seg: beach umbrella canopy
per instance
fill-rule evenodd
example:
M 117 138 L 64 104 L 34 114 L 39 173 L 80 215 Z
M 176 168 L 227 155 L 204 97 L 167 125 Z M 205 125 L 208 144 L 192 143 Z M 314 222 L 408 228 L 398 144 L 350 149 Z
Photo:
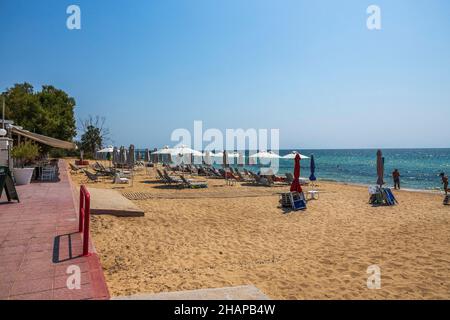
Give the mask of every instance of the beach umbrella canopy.
M 223 152 L 219 152 L 217 153 L 211 153 L 211 156 L 217 158 L 223 158 L 224 153 Z
M 227 152 L 227 157 L 230 158 L 239 158 L 239 153 L 237 152 Z M 223 158 L 224 154 L 224 152 L 219 152 L 217 153 L 211 153 L 211 155 L 212 157 Z
M 297 151 L 292 151 L 291 153 L 282 157 L 284 159 L 295 159 L 296 155 L 299 154 L 301 160 L 305 159 L 309 159 L 310 158 L 306 156 L 301 154 Z
M 290 191 L 293 192 L 297 191 L 298 192 L 302 192 L 302 190 L 299 179 L 300 179 L 300 162 L 301 158 L 299 154 L 297 154 L 295 158 L 294 173 L 294 179 L 291 185 Z
M 173 149 L 172 148 L 173 152 L 170 154 L 175 155 L 191 155 L 200 157 L 204 155 L 200 152 L 192 149 L 186 146 L 182 145 L 178 147 Z
M 167 147 L 169 146 L 165 146 L 159 150 L 154 151 L 152 154 L 158 155 L 159 154 L 173 154 L 174 150 L 174 149 Z
M 109 146 L 105 148 L 98 151 L 96 152 L 101 153 L 112 153 L 114 151 L 114 147 L 113 146 Z
M 377 152 L 377 176 L 378 176 L 377 180 L 377 184 L 381 186 L 380 187 L 384 184 L 384 159 L 382 156 L 382 152 L 383 151 L 379 150 Z
M 240 153 L 238 152 L 230 152 L 232 153 L 228 153 L 228 158 L 236 158 L 236 159 L 240 157 Z
M 311 174 L 309 178 L 310 181 L 315 181 L 318 179 L 315 176 L 315 171 L 316 169 L 314 155 L 311 155 L 310 162 L 310 168 Z
M 266 152 L 268 151 L 261 151 L 257 153 L 250 156 L 250 158 L 256 158 L 273 159 L 279 159 L 280 157 L 280 156 L 272 151 Z

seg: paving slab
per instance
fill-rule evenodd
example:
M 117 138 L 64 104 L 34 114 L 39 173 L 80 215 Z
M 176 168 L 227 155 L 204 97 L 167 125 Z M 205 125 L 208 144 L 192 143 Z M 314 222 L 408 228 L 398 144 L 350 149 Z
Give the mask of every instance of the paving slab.
M 96 214 L 98 215 L 105 214 L 124 217 L 135 217 L 144 216 L 144 211 L 141 209 L 131 201 L 126 198 L 120 193 L 115 190 L 110 189 L 90 188 L 88 186 L 88 190 L 91 196 L 91 214 Z
M 271 300 L 260 290 L 252 285 L 246 285 L 244 286 L 228 287 L 208 289 L 191 290 L 187 291 L 168 292 L 153 294 L 141 294 L 126 296 L 120 296 L 112 298 L 114 300 Z
M 17 187 L 18 192 L 21 202 L 8 202 L 4 195 L 0 200 L 0 300 L 24 300 L 79 299 L 108 299 L 109 295 L 100 262 L 92 242 L 89 243 L 91 255 L 86 257 L 82 256 L 82 237 L 78 230 L 78 214 L 77 209 L 78 199 L 74 199 L 73 186 L 67 170 L 67 162 L 59 160 L 59 182 L 35 183 Z M 67 287 L 67 279 L 71 275 L 68 271 L 68 266 L 78 266 L 81 273 L 81 288 L 72 290 Z

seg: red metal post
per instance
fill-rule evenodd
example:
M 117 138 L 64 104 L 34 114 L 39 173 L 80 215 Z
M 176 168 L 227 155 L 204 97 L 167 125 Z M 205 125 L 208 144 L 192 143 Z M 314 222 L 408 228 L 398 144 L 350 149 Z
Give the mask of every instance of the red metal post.
M 84 220 L 84 203 L 83 187 L 80 187 L 80 195 L 79 212 L 79 230 L 80 234 L 83 230 Z
M 83 256 L 89 256 L 89 244 L 90 210 L 90 194 L 85 186 L 81 186 L 80 191 L 80 224 L 79 226 L 80 232 L 83 232 Z

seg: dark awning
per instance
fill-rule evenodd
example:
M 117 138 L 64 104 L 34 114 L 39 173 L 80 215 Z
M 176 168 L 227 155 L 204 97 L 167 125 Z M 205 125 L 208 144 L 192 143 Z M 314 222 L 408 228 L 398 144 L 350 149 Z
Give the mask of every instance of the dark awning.
M 30 132 L 26 130 L 20 129 L 14 126 L 12 128 L 12 133 L 15 134 L 28 138 L 40 143 L 53 147 L 57 148 L 70 150 L 75 149 L 77 148 L 75 144 L 76 143 L 61 140 L 34 133 Z

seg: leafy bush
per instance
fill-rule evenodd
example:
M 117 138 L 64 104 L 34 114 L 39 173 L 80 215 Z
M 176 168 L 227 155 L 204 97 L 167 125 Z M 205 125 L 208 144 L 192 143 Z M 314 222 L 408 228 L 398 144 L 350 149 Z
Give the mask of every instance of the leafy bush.
M 63 158 L 67 156 L 67 154 L 66 150 L 56 148 L 52 148 L 49 152 L 49 157 L 52 158 Z
M 13 147 L 11 154 L 13 158 L 17 161 L 17 163 L 20 167 L 24 167 L 24 166 L 29 164 L 36 159 L 36 158 L 39 154 L 39 146 L 29 141 L 26 142 L 21 144 L 15 147 Z

